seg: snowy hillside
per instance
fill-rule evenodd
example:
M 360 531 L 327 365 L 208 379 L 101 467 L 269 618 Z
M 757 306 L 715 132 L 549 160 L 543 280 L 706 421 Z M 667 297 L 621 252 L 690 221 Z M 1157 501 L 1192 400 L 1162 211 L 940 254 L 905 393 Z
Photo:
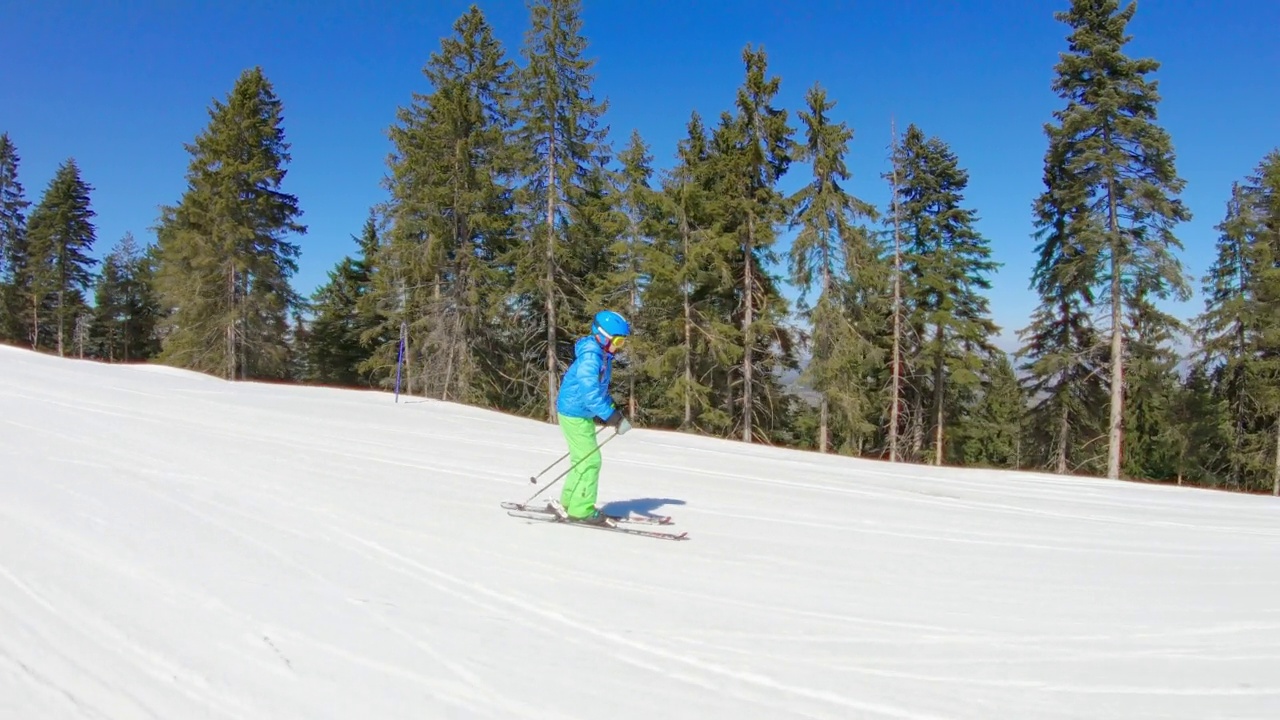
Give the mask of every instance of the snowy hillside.
M 900 467 L 638 429 L 606 445 L 601 499 L 613 507 L 672 514 L 691 540 L 670 542 L 510 518 L 498 503 L 532 495 L 528 478 L 565 451 L 555 426 L 438 402 L 395 403 L 389 394 L 225 382 L 172 369 L 96 365 L 0 347 L 0 719 L 112 718 L 390 719 L 401 718 L 948 718 L 1013 719 L 1280 718 L 1280 504 L 1270 498 L 1035 475 Z

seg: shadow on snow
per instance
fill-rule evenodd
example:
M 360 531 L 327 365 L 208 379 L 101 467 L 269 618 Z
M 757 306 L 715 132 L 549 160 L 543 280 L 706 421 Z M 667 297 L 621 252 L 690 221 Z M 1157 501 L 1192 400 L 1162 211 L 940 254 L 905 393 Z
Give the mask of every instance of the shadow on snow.
M 616 500 L 600 506 L 600 510 L 606 514 L 616 516 L 624 516 L 630 514 L 646 516 L 653 516 L 658 509 L 668 505 L 684 505 L 686 501 L 670 498 L 637 498 L 626 500 Z

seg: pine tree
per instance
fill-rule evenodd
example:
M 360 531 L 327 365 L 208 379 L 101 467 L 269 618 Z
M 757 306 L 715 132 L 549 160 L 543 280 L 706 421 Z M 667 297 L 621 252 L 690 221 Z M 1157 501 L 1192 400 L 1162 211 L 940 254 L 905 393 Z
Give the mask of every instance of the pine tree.
M 639 412 L 637 385 L 642 368 L 651 356 L 661 352 L 665 347 L 652 343 L 649 330 L 658 320 L 641 301 L 651 280 L 648 261 L 654 257 L 654 246 L 661 215 L 657 191 L 652 187 L 653 159 L 648 147 L 638 132 L 632 131 L 628 144 L 618 156 L 621 167 L 614 177 L 615 222 L 621 223 L 621 232 L 610 231 L 619 238 L 609 250 L 611 272 L 605 274 L 602 297 L 597 306 L 618 309 L 630 320 L 633 327 L 632 340 L 626 350 L 627 361 L 620 369 L 617 381 L 625 390 L 627 414 L 635 421 Z
M 101 270 L 95 282 L 95 295 L 93 312 L 92 345 L 91 354 L 112 363 L 120 356 L 123 342 L 120 326 L 123 313 L 123 306 L 121 286 L 123 286 L 125 270 L 120 258 L 113 252 L 104 257 Z
M 582 181 L 604 164 L 600 156 L 606 153 L 607 127 L 599 127 L 599 120 L 607 110 L 607 102 L 597 101 L 592 93 L 594 60 L 585 58 L 587 39 L 582 35 L 581 0 L 532 0 L 530 22 L 522 52 L 527 64 L 520 76 L 519 147 L 525 153 L 527 182 L 520 192 L 520 203 L 525 212 L 525 243 L 517 260 L 516 292 L 521 300 L 517 326 L 539 333 L 543 339 L 540 343 L 526 330 L 522 363 L 541 354 L 545 376 L 529 384 L 544 390 L 541 401 L 531 396 L 529 406 L 541 409 L 554 422 L 562 351 L 561 342 L 584 329 L 592 312 L 587 306 L 588 281 L 582 270 L 600 265 L 600 258 L 588 248 L 573 247 L 565 231 L 574 210 L 584 210 L 591 198 Z M 607 244 L 595 246 L 601 252 Z
M 18 178 L 20 158 L 15 146 L 7 133 L 0 133 L 0 340 L 22 340 L 28 337 L 23 323 L 26 290 L 27 242 L 26 238 L 27 222 L 25 213 L 30 204 L 25 198 L 24 189 Z
M 93 267 L 99 262 L 89 254 L 96 239 L 96 230 L 92 220 L 96 213 L 91 209 L 90 194 L 93 188 L 82 179 L 79 168 L 73 158 L 60 165 L 39 203 L 33 210 L 27 229 L 28 266 L 33 347 L 38 348 L 45 318 L 53 322 L 54 338 L 58 355 L 65 355 L 72 338 L 77 316 L 87 308 L 84 294 L 93 283 Z
M 889 393 L 888 426 L 886 436 L 890 463 L 900 460 L 900 434 L 902 427 L 903 378 L 905 367 L 903 360 L 903 339 L 902 244 L 901 209 L 899 201 L 899 191 L 902 169 L 895 121 L 891 121 L 891 134 L 892 140 L 890 158 L 891 170 L 883 175 L 890 182 L 891 198 L 891 214 L 887 220 L 892 227 L 892 248 L 889 262 L 891 277 L 890 313 Z
M 1132 59 L 1123 53 L 1130 38 L 1124 33 L 1136 10 L 1134 3 L 1120 10 L 1119 0 L 1073 0 L 1070 10 L 1056 13 L 1054 17 L 1070 27 L 1069 48 L 1057 65 L 1052 88 L 1067 104 L 1053 115 L 1060 124 L 1048 127 L 1051 160 L 1061 166 L 1049 191 L 1075 195 L 1087 207 L 1089 218 L 1073 230 L 1085 230 L 1072 240 L 1079 243 L 1097 275 L 1088 279 L 1109 311 L 1110 408 L 1107 477 L 1120 477 L 1122 453 L 1127 329 L 1124 322 L 1126 307 L 1133 305 L 1136 286 L 1153 300 L 1188 297 L 1187 282 L 1175 253 L 1182 246 L 1172 231 L 1177 222 L 1189 220 L 1191 215 L 1177 197 L 1185 184 L 1176 174 L 1170 136 L 1156 124 L 1157 87 L 1146 77 L 1160 67 L 1153 59 Z
M 1206 366 L 1203 362 L 1196 362 L 1190 368 L 1176 396 L 1174 408 L 1176 446 L 1178 453 L 1177 484 L 1185 483 L 1215 487 L 1227 485 L 1232 472 L 1232 453 L 1227 401 L 1216 394 Z
M 975 212 L 962 207 L 968 176 L 948 147 L 938 138 L 928 138 L 913 124 L 906 130 L 896 163 L 903 173 L 898 199 L 906 241 L 904 269 L 907 279 L 908 324 L 913 331 L 914 406 L 927 408 L 933 432 L 933 463 L 941 465 L 945 457 L 945 426 L 948 421 L 948 393 L 962 394 L 979 386 L 984 359 L 995 352 L 988 339 L 999 331 L 990 317 L 987 298 L 981 292 L 991 287 L 986 275 L 998 266 L 989 259 L 990 247 L 973 226 L 977 219 Z M 924 387 L 931 389 L 931 399 L 924 400 Z M 919 428 L 925 425 L 918 416 Z
M 836 105 L 817 84 L 806 95 L 807 109 L 800 112 L 807 141 L 797 149 L 796 160 L 811 162 L 814 179 L 790 199 L 796 208 L 792 224 L 801 228 L 791 247 L 792 282 L 800 289 L 801 315 L 810 322 L 813 350 L 804 378 L 819 395 L 818 450 L 826 453 L 830 443 L 831 409 L 835 407 L 839 426 L 844 428 L 853 446 L 857 446 L 876 429 L 868 420 L 873 399 L 868 378 L 882 360 L 876 344 L 877 308 L 867 305 L 881 294 L 876 291 L 886 278 L 877 251 L 865 227 L 858 224 L 861 219 L 875 220 L 879 215 L 873 206 L 849 194 L 840 184 L 851 178 L 844 158 L 853 133 L 845 123 L 833 123 L 828 114 Z M 818 283 L 818 298 L 812 306 L 804 305 L 806 295 Z
M 624 181 L 618 172 L 607 166 L 607 157 L 598 155 L 590 159 L 582 174 L 580 182 L 570 189 L 571 203 L 566 204 L 566 221 L 560 271 L 564 276 L 576 278 L 570 307 L 574 309 L 573 322 L 567 323 L 566 334 L 576 329 L 574 340 L 589 326 L 590 316 L 600 309 L 626 309 L 631 301 L 631 288 L 640 282 L 627 258 L 628 234 L 630 222 L 624 200 L 619 190 Z M 618 382 L 626 383 L 625 361 L 619 364 Z M 568 354 L 561 358 L 563 367 L 571 359 Z M 567 320 L 571 315 L 561 315 Z
M 282 124 L 282 104 L 260 67 L 240 74 L 225 102 L 215 100 L 209 110 L 210 124 L 186 148 L 191 157 L 186 176 L 187 186 L 177 206 L 164 208 L 157 232 L 159 265 L 156 281 L 165 308 L 170 309 L 161 360 L 184 368 L 220 374 L 227 379 L 288 377 L 290 348 L 285 339 L 291 316 L 304 302 L 289 284 L 301 248 L 288 239 L 289 233 L 305 234 L 296 197 L 282 190 L 290 155 Z
M 1256 293 L 1259 304 L 1260 353 L 1256 373 L 1261 381 L 1257 401 L 1265 430 L 1270 437 L 1270 462 L 1266 473 L 1259 473 L 1258 488 L 1266 488 L 1268 476 L 1272 494 L 1280 497 L 1280 148 L 1267 154 L 1248 179 L 1246 189 L 1253 225 L 1251 229 L 1252 243 L 1258 250 Z
M 1093 462 L 1081 452 L 1092 445 L 1095 438 L 1104 435 L 1105 419 L 1098 414 L 1098 408 L 1105 406 L 1105 344 L 1095 329 L 1089 310 L 1094 301 L 1093 286 L 1098 275 L 1098 255 L 1087 251 L 1098 231 L 1088 206 L 1087 188 L 1069 180 L 1059 148 L 1051 144 L 1046 152 L 1044 174 L 1045 191 L 1034 203 L 1038 258 L 1030 283 L 1041 298 L 1028 326 L 1018 332 L 1025 342 L 1017 356 L 1025 358 L 1027 395 L 1036 399 L 1028 417 L 1028 433 L 1033 443 L 1028 454 L 1036 459 L 1032 463 L 1062 474 L 1073 468 L 1092 468 Z
M 975 404 L 971 415 L 960 429 L 960 457 L 965 465 L 1016 469 L 1021 466 L 1021 446 L 1023 421 L 1026 409 L 1025 397 L 1012 362 L 1005 353 L 997 351 L 991 357 L 991 362 L 985 367 L 980 399 Z
M 160 351 L 156 329 L 159 318 L 159 304 L 154 292 L 150 259 L 138 245 L 132 234 L 127 232 L 112 250 L 104 258 L 101 272 L 96 282 L 91 336 L 94 356 L 111 361 L 129 362 L 148 359 Z
M 795 367 L 793 337 L 783 323 L 788 308 L 768 268 L 776 263 L 774 248 L 778 227 L 787 220 L 789 205 L 777 185 L 792 164 L 794 130 L 788 125 L 787 111 L 774 106 L 781 78 L 768 76 L 766 51 L 747 46 L 742 53 L 746 76 L 736 95 L 735 113 L 724 113 L 713 137 L 711 162 L 715 176 L 713 209 L 727 267 L 736 286 L 733 296 L 725 298 L 728 314 L 736 324 L 741 358 L 735 358 L 728 377 L 729 385 L 737 387 L 735 402 L 740 435 L 745 443 L 757 439 L 757 425 L 763 436 L 770 425 L 778 427 L 782 399 L 775 372 L 788 366 Z
M 711 426 L 727 425 L 727 420 L 717 416 L 711 371 L 724 356 L 713 353 L 714 339 L 733 328 L 719 322 L 705 288 L 714 253 L 709 239 L 714 235 L 709 211 L 711 178 L 709 141 L 701 117 L 695 111 L 687 124 L 687 137 L 678 143 L 676 164 L 664 175 L 657 213 L 662 217 L 653 243 L 643 261 L 648 281 L 642 299 L 645 344 L 654 351 L 645 356 L 643 368 L 647 412 L 654 423 L 673 425 L 688 431 L 698 427 L 704 413 L 711 413 Z
M 1180 359 L 1171 346 L 1175 339 L 1174 331 L 1182 329 L 1182 323 L 1150 303 L 1140 288 L 1132 301 L 1126 322 L 1132 333 L 1128 346 L 1128 378 L 1126 382 L 1130 399 L 1125 403 L 1125 423 L 1126 449 L 1123 468 L 1125 476 L 1160 481 L 1176 480 L 1178 473 L 1178 437 L 1174 423 L 1179 391 L 1177 368 Z
M 414 94 L 411 105 L 398 111 L 399 122 L 390 132 L 396 151 L 390 162 L 389 240 L 379 262 L 385 272 L 375 283 L 374 296 L 380 299 L 385 325 L 379 332 L 388 340 L 399 333 L 389 331 L 403 320 L 412 355 L 423 359 L 411 377 L 421 377 L 425 393 L 446 399 L 492 403 L 499 395 L 494 386 L 503 370 L 492 365 L 500 339 L 495 329 L 510 278 L 503 266 L 513 238 L 513 202 L 511 186 L 519 159 L 510 143 L 514 114 L 514 68 L 481 11 L 473 6 L 454 23 L 454 35 L 443 39 L 422 70 L 432 88 L 429 94 Z M 383 346 L 375 363 L 386 366 L 392 354 Z
M 1251 204 L 1239 183 L 1234 183 L 1224 220 L 1218 225 L 1217 257 L 1202 281 L 1206 308 L 1197 321 L 1197 337 L 1202 366 L 1211 377 L 1210 381 L 1225 401 L 1229 425 L 1228 477 L 1237 488 L 1246 482 L 1245 456 L 1242 450 L 1256 407 L 1251 401 L 1256 389 L 1246 387 L 1247 379 L 1257 374 L 1247 372 L 1256 362 L 1259 338 L 1259 305 L 1256 293 L 1257 252 L 1252 243 L 1252 230 L 1255 225 Z
M 1223 400 L 1228 446 L 1227 475 L 1232 486 L 1243 489 L 1260 489 L 1269 485 L 1273 492 L 1280 492 L 1280 149 L 1267 154 L 1244 184 L 1234 184 L 1225 219 L 1218 226 L 1217 258 L 1204 279 L 1205 311 L 1197 321 L 1202 363 L 1217 396 Z
M 377 319 L 367 311 L 368 304 L 364 301 L 372 287 L 372 263 L 380 248 L 375 219 L 371 212 L 357 241 L 359 252 L 357 257 L 344 257 L 328 275 L 329 281 L 315 292 L 313 299 L 315 318 L 305 334 L 306 380 L 319 383 L 352 386 L 372 386 L 371 377 L 360 369 L 371 354 L 370 349 L 365 343 L 365 337 L 377 325 Z
M 311 343 L 310 331 L 300 309 L 294 311 L 289 328 L 286 333 L 285 339 L 288 350 L 288 355 L 286 371 L 286 378 L 295 381 L 304 381 L 313 374 L 310 363 L 308 351 Z

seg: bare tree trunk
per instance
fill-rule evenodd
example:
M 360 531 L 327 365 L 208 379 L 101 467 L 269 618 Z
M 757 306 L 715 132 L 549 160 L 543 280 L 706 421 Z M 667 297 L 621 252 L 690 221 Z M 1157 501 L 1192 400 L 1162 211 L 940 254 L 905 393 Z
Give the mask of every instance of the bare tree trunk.
M 240 273 L 242 286 L 241 293 L 238 299 L 240 310 L 240 323 L 238 331 L 239 365 L 240 380 L 246 380 L 248 367 L 247 349 L 249 337 L 249 311 L 247 299 L 250 291 L 248 273 Z
M 629 310 L 631 322 L 635 323 L 639 305 L 639 291 L 634 278 L 640 274 L 637 265 L 637 254 L 636 250 L 639 244 L 639 230 L 633 224 L 630 253 L 633 273 L 629 288 L 630 296 L 629 301 L 630 305 Z M 628 414 L 631 419 L 636 419 L 638 406 L 635 389 L 636 385 L 636 373 L 633 369 L 628 375 Z
M 449 391 L 453 373 L 454 357 L 457 346 L 454 339 L 460 332 L 458 325 L 457 315 L 455 312 L 455 325 L 453 337 L 449 339 L 446 348 L 446 365 L 442 390 L 440 395 L 442 400 L 448 402 L 450 398 Z
M 547 331 L 547 344 L 546 353 L 548 378 L 547 383 L 548 417 L 550 422 L 556 422 L 557 371 L 556 354 L 556 311 L 554 297 L 554 282 L 555 244 L 554 221 L 556 194 L 554 128 L 554 123 L 549 135 L 548 166 L 549 177 L 546 231 L 547 235 L 545 280 Z
M 31 333 L 32 349 L 39 350 L 40 326 L 40 317 L 39 312 L 41 303 L 39 294 L 35 288 L 33 280 L 32 285 L 32 328 Z
M 230 381 L 235 379 L 236 349 L 235 329 L 236 323 L 236 281 L 234 264 L 229 262 L 227 267 L 228 297 L 231 307 L 230 319 L 225 331 L 226 357 L 225 378 Z
M 1069 410 L 1064 402 L 1061 414 L 1057 446 L 1057 456 L 1055 466 L 1055 471 L 1059 474 L 1065 474 L 1067 469 L 1067 444 L 1069 435 L 1070 423 Z
M 943 328 L 939 324 L 935 335 L 938 347 L 938 355 L 935 361 L 934 380 L 935 439 L 935 450 L 934 465 L 939 466 L 943 465 L 944 449 L 944 427 L 945 409 L 944 376 L 945 356 L 942 349 L 944 338 Z
M 681 282 L 684 318 L 684 369 L 685 387 L 683 395 L 684 411 L 682 429 L 692 427 L 692 312 L 688 282 L 682 278 Z M 683 254 L 684 262 L 689 263 L 690 233 L 686 216 L 682 213 L 681 220 L 681 229 L 684 253 Z
M 413 396 L 414 366 L 414 354 L 412 350 L 412 341 L 407 322 L 405 323 L 404 338 L 404 362 L 405 384 L 405 395 Z
M 828 452 L 828 422 L 829 404 L 825 395 L 821 397 L 820 406 L 819 451 L 823 453 Z
M 753 340 L 751 327 L 753 322 L 754 286 L 752 254 L 754 246 L 754 213 L 748 213 L 747 238 L 744 255 L 745 268 L 744 277 L 744 292 L 745 308 L 743 324 L 744 346 L 743 371 L 743 441 L 748 443 L 752 441 L 753 395 L 752 390 L 753 372 Z
M 1277 434 L 1276 441 L 1276 449 L 1274 470 L 1273 479 L 1273 496 L 1280 496 L 1280 420 L 1278 420 L 1276 430 Z
M 919 382 L 912 395 L 909 440 L 909 455 L 912 461 L 918 461 L 922 456 L 925 432 L 924 427 L 926 420 L 922 393 L 919 390 Z M 919 381 L 919 375 L 915 376 Z
M 57 352 L 60 357 L 64 356 L 65 309 L 64 304 L 64 290 L 60 287 L 57 293 L 57 320 L 58 324 L 57 339 Z
M 900 347 L 901 343 L 900 302 L 901 297 L 900 282 L 901 261 L 899 228 L 897 163 L 895 158 L 892 171 L 893 183 L 892 191 L 894 235 L 893 303 L 892 361 L 889 437 L 890 461 L 896 463 L 899 459 L 899 440 L 901 389 L 901 364 Z M 891 127 L 894 151 L 896 154 L 896 126 L 891 120 Z
M 1112 379 L 1110 398 L 1110 436 L 1108 454 L 1108 478 L 1119 479 L 1123 433 L 1124 374 L 1121 281 L 1121 243 L 1119 234 L 1116 202 L 1113 181 L 1109 180 L 1108 187 L 1111 240 L 1111 291 L 1112 297 L 1111 308 L 1112 330 L 1111 344 L 1112 362 Z
M 829 404 L 826 388 L 819 390 L 821 396 L 820 411 L 819 446 L 820 452 L 824 453 L 828 452 L 829 444 Z M 830 291 L 830 261 L 828 254 L 827 238 L 824 236 L 822 244 L 822 292 L 820 298 L 827 298 Z M 814 328 L 815 336 L 818 329 Z

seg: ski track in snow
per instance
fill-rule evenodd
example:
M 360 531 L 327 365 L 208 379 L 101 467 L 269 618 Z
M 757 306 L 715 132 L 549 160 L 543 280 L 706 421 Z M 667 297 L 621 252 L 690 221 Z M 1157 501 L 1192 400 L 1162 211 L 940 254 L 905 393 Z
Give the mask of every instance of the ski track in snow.
M 1280 504 L 1271 498 L 1043 475 L 886 464 L 640 429 L 605 446 L 601 498 L 672 515 L 693 540 L 677 544 L 508 518 L 497 503 L 528 498 L 565 467 L 561 463 L 534 486 L 527 479 L 565 451 L 557 427 L 474 408 L 372 392 L 235 383 L 158 366 L 109 366 L 0 349 L 0 718 L 822 718 L 916 719 L 1061 718 L 1280 718 L 1280 611 Z

